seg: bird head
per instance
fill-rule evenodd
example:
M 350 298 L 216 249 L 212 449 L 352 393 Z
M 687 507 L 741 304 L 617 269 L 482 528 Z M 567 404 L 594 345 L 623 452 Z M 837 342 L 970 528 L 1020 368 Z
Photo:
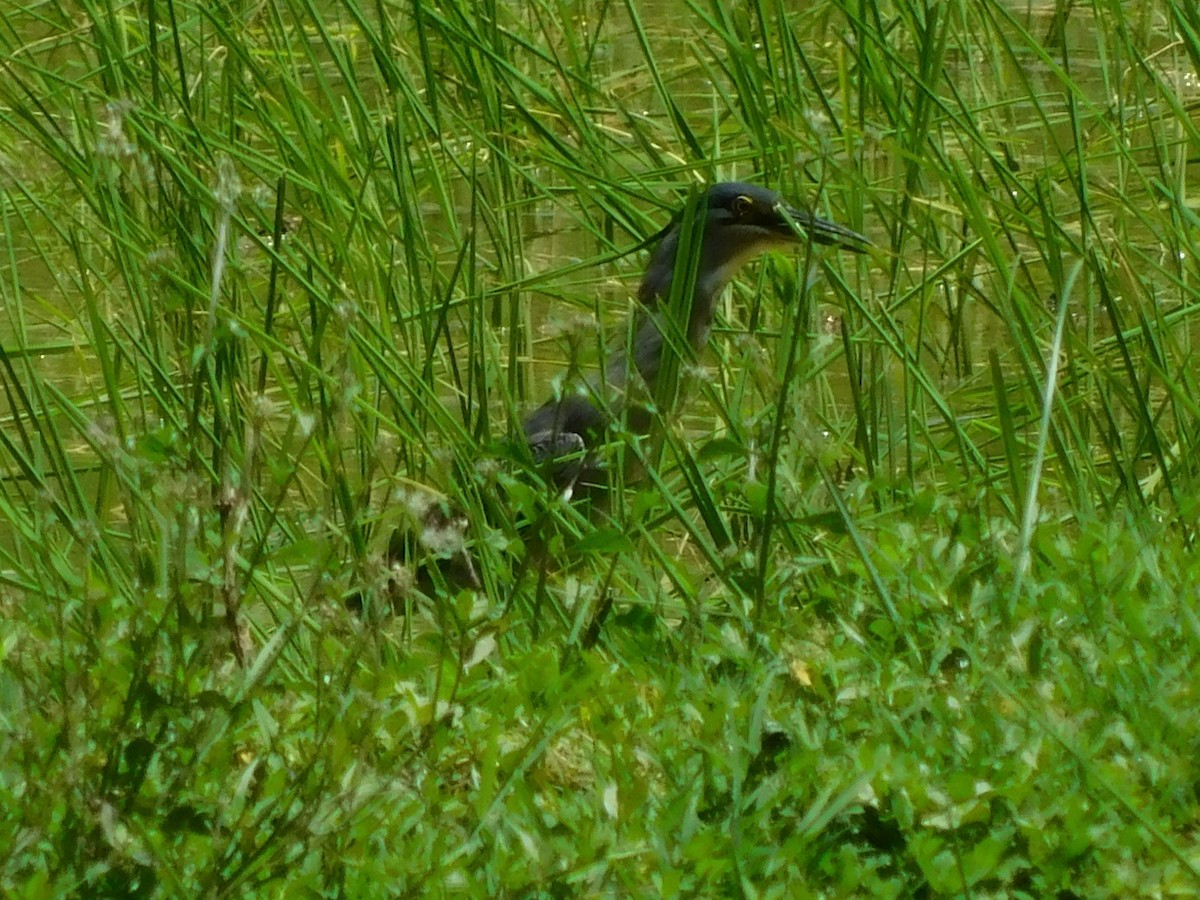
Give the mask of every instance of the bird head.
M 713 185 L 697 198 L 693 207 L 679 212 L 662 232 L 659 246 L 653 254 L 639 293 L 642 302 L 650 302 L 667 295 L 673 277 L 680 238 L 690 214 L 692 228 L 699 230 L 696 282 L 697 298 L 705 305 L 712 305 L 721 291 L 744 263 L 768 250 L 807 242 L 834 246 L 862 253 L 872 244 L 864 235 L 785 203 L 777 192 L 755 185 L 737 182 L 726 182 Z

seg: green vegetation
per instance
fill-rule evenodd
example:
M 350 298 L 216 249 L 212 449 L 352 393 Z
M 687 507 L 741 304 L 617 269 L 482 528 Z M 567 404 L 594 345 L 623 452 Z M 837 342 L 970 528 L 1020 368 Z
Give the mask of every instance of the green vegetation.
M 1200 334 L 1191 174 L 1200 151 L 1200 14 L 1193 3 L 965 2 L 554 3 L 34 2 L 0 11 L 0 616 L 0 892 L 13 896 L 483 894 L 505 896 L 1158 896 L 1200 889 L 1200 567 L 1195 554 L 1200 506 Z M 748 269 L 729 294 L 713 344 L 658 441 L 618 434 L 610 451 L 615 497 L 606 511 L 564 503 L 522 463 L 518 423 L 564 373 L 591 364 L 627 314 L 644 253 L 631 251 L 663 225 L 689 184 L 734 177 L 766 184 L 877 241 L 873 255 L 783 254 Z M 439 576 L 466 542 L 484 590 L 452 589 Z

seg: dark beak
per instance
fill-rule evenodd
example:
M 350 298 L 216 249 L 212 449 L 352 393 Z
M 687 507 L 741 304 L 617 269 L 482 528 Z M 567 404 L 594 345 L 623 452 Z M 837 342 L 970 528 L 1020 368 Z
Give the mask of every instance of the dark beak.
M 778 228 L 781 235 L 797 240 L 807 239 L 823 245 L 833 245 L 857 253 L 864 253 L 873 244 L 866 236 L 837 224 L 792 207 L 780 205 L 776 208 L 780 215 Z

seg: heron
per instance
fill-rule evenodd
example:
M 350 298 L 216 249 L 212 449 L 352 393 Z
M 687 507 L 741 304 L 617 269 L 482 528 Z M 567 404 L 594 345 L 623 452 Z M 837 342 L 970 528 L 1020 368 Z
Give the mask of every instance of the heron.
M 603 494 L 596 454 L 610 426 L 622 417 L 634 430 L 646 432 L 655 420 L 628 400 L 642 392 L 653 398 L 669 351 L 686 344 L 697 353 L 707 344 L 720 296 L 744 264 L 768 251 L 812 243 L 834 246 L 861 254 L 872 245 L 866 236 L 784 202 L 777 192 L 749 183 L 727 182 L 715 184 L 693 197 L 660 232 L 640 285 L 630 345 L 609 354 L 601 370 L 579 386 L 550 398 L 523 421 L 523 434 L 534 462 L 567 501 L 579 485 Z M 456 587 L 481 588 L 472 553 L 463 547 L 422 567 L 417 579 L 424 593 L 431 594 L 439 583 Z M 452 514 L 438 506 L 426 527 L 452 522 Z M 389 550 L 390 558 L 403 558 L 402 547 Z

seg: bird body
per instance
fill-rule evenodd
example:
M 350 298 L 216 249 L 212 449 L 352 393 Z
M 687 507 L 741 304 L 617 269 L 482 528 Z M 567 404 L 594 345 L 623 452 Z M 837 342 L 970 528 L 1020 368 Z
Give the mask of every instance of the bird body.
M 568 490 L 591 466 L 588 455 L 600 441 L 609 421 L 625 407 L 631 372 L 636 371 L 653 396 L 668 341 L 663 332 L 671 327 L 663 318 L 673 312 L 664 301 L 671 299 L 686 300 L 686 339 L 697 352 L 707 343 L 720 295 L 744 264 L 768 250 L 799 244 L 805 239 L 862 253 L 870 243 L 865 236 L 785 204 L 777 193 L 755 185 L 728 181 L 709 187 L 671 220 L 653 251 L 638 292 L 640 306 L 633 332 L 632 348 L 611 353 L 604 370 L 576 390 L 548 400 L 525 420 L 523 431 L 535 461 L 551 465 L 552 480 Z M 672 286 L 677 277 L 687 278 L 692 286 L 691 297 L 672 296 Z M 681 257 L 681 240 L 691 238 Z M 684 328 L 682 315 L 677 328 Z
M 544 467 L 545 478 L 569 499 L 579 484 L 590 490 L 603 488 L 595 453 L 614 417 L 622 416 L 628 428 L 643 432 L 653 420 L 639 404 L 630 402 L 631 378 L 645 386 L 637 389 L 654 399 L 667 351 L 681 345 L 672 338 L 685 336 L 693 351 L 700 351 L 707 342 L 720 295 L 744 264 L 767 250 L 799 244 L 806 240 L 862 252 L 870 244 L 865 236 L 784 204 L 777 193 L 744 183 L 720 183 L 695 196 L 661 232 L 640 285 L 631 346 L 611 352 L 603 369 L 589 380 L 547 401 L 525 419 L 523 430 L 533 460 Z M 481 588 L 473 554 L 462 548 L 428 557 L 415 581 L 427 595 L 443 586 Z M 455 515 L 438 506 L 422 517 L 422 528 L 435 530 L 458 524 Z M 388 555 L 395 560 L 404 558 L 403 542 L 398 531 Z M 351 608 L 363 608 L 357 593 L 346 601 Z M 593 635 L 604 615 L 599 613 L 588 630 Z M 672 290 L 679 278 L 684 279 L 678 290 Z

